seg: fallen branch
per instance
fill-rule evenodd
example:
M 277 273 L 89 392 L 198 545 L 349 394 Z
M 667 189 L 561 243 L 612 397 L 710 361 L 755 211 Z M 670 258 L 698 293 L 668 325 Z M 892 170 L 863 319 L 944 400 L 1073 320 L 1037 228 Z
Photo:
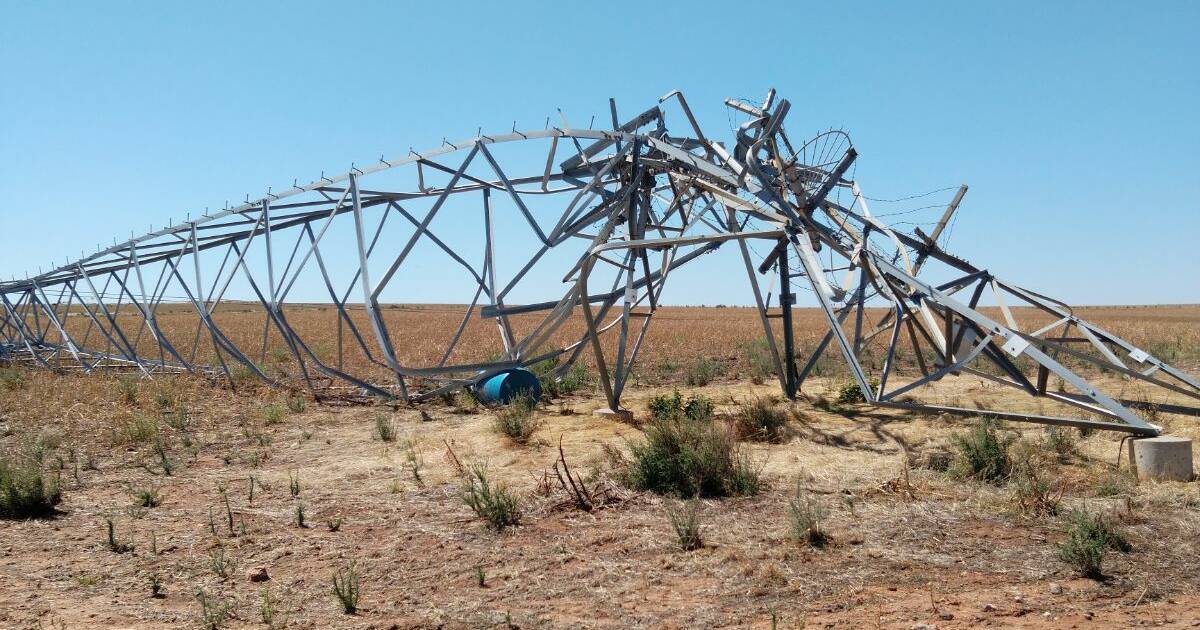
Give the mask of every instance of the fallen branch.
M 562 488 L 570 494 L 576 507 L 584 511 L 591 512 L 595 506 L 594 494 L 581 479 L 571 473 L 567 464 L 562 446 L 562 436 L 561 434 L 558 447 L 560 457 L 553 467 Z M 561 471 L 559 468 L 561 463 Z
M 465 468 L 447 441 L 443 438 L 443 442 L 446 448 L 443 458 L 448 465 L 455 470 L 456 474 L 461 477 L 465 474 Z

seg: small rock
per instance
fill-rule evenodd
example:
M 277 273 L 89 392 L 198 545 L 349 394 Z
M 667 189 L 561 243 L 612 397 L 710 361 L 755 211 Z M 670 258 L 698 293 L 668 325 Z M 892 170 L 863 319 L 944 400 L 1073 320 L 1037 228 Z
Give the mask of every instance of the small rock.
M 947 621 L 954 620 L 954 615 L 949 612 L 944 612 L 939 615 L 940 619 Z
M 269 580 L 270 577 L 265 567 L 256 567 L 248 572 L 247 576 L 250 582 L 263 582 Z
M 911 626 L 910 630 L 938 630 L 938 626 L 928 624 L 918 623 Z
M 1049 586 L 1049 592 L 1056 595 L 1063 593 L 1063 588 L 1060 584 L 1056 583 L 1051 583 Z
M 1022 603 L 1024 601 L 1023 600 L 1022 596 L 1018 595 L 1014 597 L 1014 602 L 1018 603 Z
M 985 612 L 992 612 L 996 611 L 996 607 L 991 604 L 985 604 L 982 609 Z

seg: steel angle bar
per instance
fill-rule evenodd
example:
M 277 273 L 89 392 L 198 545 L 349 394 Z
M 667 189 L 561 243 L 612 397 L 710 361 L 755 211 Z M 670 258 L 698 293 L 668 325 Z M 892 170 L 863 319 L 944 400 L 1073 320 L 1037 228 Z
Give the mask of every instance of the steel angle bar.
M 368 274 L 368 258 L 363 227 L 362 209 L 357 188 L 357 177 L 352 177 L 350 183 L 352 204 L 360 266 L 358 275 L 363 293 L 364 305 L 379 345 L 379 350 L 394 373 L 403 399 L 408 400 L 408 392 L 386 328 L 380 315 L 374 291 Z
M 337 309 L 339 325 L 338 331 L 339 347 L 339 362 L 343 355 L 341 343 L 341 326 L 343 322 L 348 327 L 368 361 L 383 367 L 390 367 L 385 363 L 380 361 L 373 356 L 368 345 L 344 306 L 348 295 L 339 300 L 323 258 L 318 247 L 314 247 L 316 239 L 310 228 L 308 232 L 310 240 L 314 243 L 313 253 L 324 284 L 329 294 L 331 300 Z M 357 274 L 351 284 L 351 289 L 357 281 Z
M 487 149 L 485 144 L 478 144 L 480 151 L 502 183 L 505 189 L 527 222 L 534 231 L 542 244 L 549 245 L 547 237 L 521 198 L 514 189 L 512 184 L 492 155 Z
M 80 350 L 76 345 L 74 340 L 67 332 L 63 326 L 56 313 L 54 308 L 50 306 L 43 289 L 34 282 L 34 289 L 41 297 L 41 302 L 49 320 L 58 332 L 62 341 L 66 348 L 75 360 L 89 373 L 90 369 L 80 355 Z
M 975 408 L 962 408 L 950 406 L 917 404 L 891 401 L 875 401 L 876 406 L 928 413 L 954 415 L 968 417 L 981 417 L 1030 422 L 1055 426 L 1064 426 L 1077 428 L 1124 432 L 1148 436 L 1158 435 L 1158 430 L 1152 427 L 1132 427 L 1122 423 L 1112 422 L 1104 422 L 1082 419 L 1051 416 Z
M 657 107 L 652 107 L 627 122 L 615 131 L 624 132 L 620 134 L 614 132 L 611 137 L 607 136 L 589 145 L 579 154 L 568 159 L 560 164 L 560 169 L 564 172 L 578 168 L 587 160 L 591 159 L 625 136 L 623 134 L 630 134 L 644 126 L 661 118 L 661 110 Z
M 202 228 L 206 224 L 233 216 L 243 216 L 247 212 L 259 209 L 263 200 L 278 200 L 317 190 L 339 182 L 348 182 L 352 175 L 363 176 L 413 163 L 418 160 L 450 153 L 479 142 L 493 144 L 534 139 L 568 136 L 606 141 L 630 137 L 626 132 L 583 129 L 550 129 L 494 135 L 486 138 L 475 138 L 457 143 L 447 143 L 440 147 L 396 158 L 331 176 L 324 176 L 305 185 L 296 185 L 285 191 L 209 214 L 193 222 Z M 104 257 L 129 251 L 134 247 L 162 237 L 185 231 L 188 224 L 180 224 L 155 231 L 84 257 L 76 262 L 85 266 Z M 58 276 L 69 277 L 74 274 L 75 262 L 61 267 L 57 267 L 34 277 L 45 285 L 62 280 Z M 28 280 L 0 282 L 0 291 L 9 292 L 23 287 Z
M 922 296 L 923 301 L 931 302 L 975 323 L 986 334 L 1008 339 L 1021 334 L 1009 330 L 978 312 L 909 275 L 873 254 L 868 254 L 874 257 L 875 264 L 891 277 Z M 1135 428 L 1158 431 L 1154 427 L 1130 412 L 1082 378 L 1045 354 L 1034 345 L 1030 344 L 1020 351 L 1058 376 L 1114 414 L 1122 421 Z
M 51 367 L 33 346 L 35 336 L 29 332 L 26 319 L 18 314 L 13 305 L 6 294 L 0 292 L 0 301 L 3 301 L 6 311 L 16 324 L 19 329 L 25 331 L 25 334 L 21 336 L 22 343 L 26 349 L 28 356 L 38 363 L 47 368 Z
M 437 199 L 416 230 L 374 287 L 369 292 L 370 299 L 374 301 L 389 282 L 418 241 L 425 234 L 429 224 L 436 215 L 450 195 L 450 190 L 462 175 L 473 160 L 482 145 L 475 144 L 452 178 L 447 188 Z M 358 198 L 357 187 L 357 177 L 352 182 L 352 201 L 357 222 L 361 222 L 361 206 Z M 366 278 L 366 257 L 364 252 L 363 258 L 363 277 Z
M 1200 392 L 1172 383 L 1156 379 L 1148 375 L 1129 368 L 1113 365 L 1094 356 L 1079 351 L 1062 344 L 1045 339 L 1018 332 L 1017 334 L 1031 345 L 1041 348 L 1048 354 L 1052 352 L 1059 353 L 1064 353 L 1074 358 L 1089 362 L 1126 376 L 1153 384 L 1168 390 L 1195 398 L 1200 398 Z
M 490 191 L 484 190 L 482 204 L 483 211 L 485 239 L 484 256 L 484 266 L 487 279 L 479 278 L 479 289 L 456 335 L 456 339 L 464 329 L 471 310 L 478 299 L 481 291 L 486 291 L 492 307 L 503 307 L 503 297 L 497 295 L 495 289 L 496 285 L 493 218 L 490 202 Z M 514 358 L 513 351 L 516 344 L 510 323 L 507 315 L 500 313 L 494 319 L 501 336 L 506 358 Z M 518 274 L 518 280 L 528 270 L 527 266 Z M 542 247 L 539 252 L 545 251 L 547 246 L 542 238 Z

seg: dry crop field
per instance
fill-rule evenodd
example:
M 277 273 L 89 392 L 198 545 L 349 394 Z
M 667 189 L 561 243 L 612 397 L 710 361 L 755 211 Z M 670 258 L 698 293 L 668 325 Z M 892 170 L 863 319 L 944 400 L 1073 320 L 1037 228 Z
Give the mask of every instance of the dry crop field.
M 656 312 L 635 368 L 635 381 L 648 386 L 688 380 L 690 370 L 712 377 L 762 374 L 764 331 L 753 307 L 663 307 Z M 437 365 L 459 326 L 463 325 L 462 340 L 448 364 L 474 363 L 498 357 L 503 349 L 495 322 L 474 311 L 464 320 L 465 305 L 387 305 L 381 313 L 392 338 L 397 358 L 404 366 L 429 367 Z M 1076 313 L 1179 367 L 1200 366 L 1200 306 L 1165 306 L 1143 307 L 1077 307 Z M 348 315 L 369 350 L 376 354 L 373 362 L 355 342 L 352 331 L 332 305 L 291 305 L 284 309 L 289 324 L 322 362 L 384 387 L 395 382 L 394 376 L 382 365 L 366 313 L 360 307 L 348 306 Z M 260 306 L 247 303 L 224 302 L 211 314 L 216 325 L 270 377 L 302 386 L 299 367 Z M 157 309 L 156 322 L 172 345 L 190 360 L 213 366 L 218 365 L 208 334 L 201 334 L 199 319 L 190 305 L 166 304 Z M 144 357 L 159 357 L 160 351 L 134 307 L 108 305 L 128 338 Z M 824 317 L 816 307 L 795 310 L 796 341 L 800 349 L 815 347 L 827 330 Z M 63 324 L 84 347 L 98 351 L 110 350 L 77 306 Z M 559 348 L 579 340 L 585 329 L 578 312 L 553 334 L 550 343 Z M 510 316 L 515 335 L 518 339 L 542 323 L 541 313 Z M 1041 326 L 1052 320 L 1033 308 L 1013 307 L 1014 314 L 1027 326 Z M 917 375 L 917 364 L 906 344 L 897 355 L 898 369 Z M 844 375 L 840 359 L 822 359 L 817 368 L 817 375 Z M 875 359 L 865 361 L 868 370 L 880 367 L 886 335 L 877 336 L 874 343 Z M 617 339 L 612 332 L 604 336 L 607 356 L 613 357 Z M 876 321 L 885 312 L 881 309 L 868 309 L 867 322 Z M 981 308 L 982 312 L 998 320 L 1001 316 L 998 309 Z M 583 364 L 592 367 L 590 352 L 582 353 Z M 337 387 L 344 383 L 317 383 Z M 933 360 L 926 347 L 927 361 Z
M 760 325 L 753 310 L 741 308 L 667 308 L 657 316 L 626 404 L 637 413 L 638 427 L 590 414 L 603 400 L 585 378 L 533 408 L 480 408 L 466 396 L 409 407 L 318 403 L 293 393 L 251 386 L 237 391 L 193 377 L 59 374 L 19 367 L 0 369 L 0 476 L 27 490 L 36 477 L 49 512 L 0 492 L 0 596 L 1 628 L 644 628 L 751 627 L 760 628 L 1193 627 L 1200 623 L 1200 491 L 1195 483 L 1136 482 L 1118 461 L 1120 435 L 880 411 L 854 401 L 834 361 L 806 386 L 801 401 L 784 403 L 770 377 L 752 376 Z M 1195 374 L 1200 366 L 1200 306 L 1083 308 L 1078 313 Z M 1039 401 L 966 376 L 916 391 L 921 400 L 1036 410 Z M 415 360 L 438 351 L 423 326 L 438 324 L 439 306 L 389 309 Z M 262 314 L 228 310 L 221 325 L 251 339 L 262 332 Z M 815 310 L 798 315 L 799 345 L 810 348 L 825 331 Z M 1200 419 L 1162 414 L 1155 420 L 1177 436 L 1200 437 Z M 288 314 L 291 321 L 319 333 L 327 310 L 312 305 Z M 696 445 L 689 462 L 672 459 L 671 444 Z M 481 342 L 464 350 L 484 358 L 495 351 L 471 325 Z

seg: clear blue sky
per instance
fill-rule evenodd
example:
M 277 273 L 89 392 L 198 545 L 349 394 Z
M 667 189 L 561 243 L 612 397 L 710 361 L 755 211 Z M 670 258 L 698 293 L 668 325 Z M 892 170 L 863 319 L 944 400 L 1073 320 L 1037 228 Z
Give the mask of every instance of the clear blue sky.
M 361 163 L 489 130 L 538 127 L 560 106 L 576 124 L 605 119 L 608 97 L 615 97 L 624 112 L 642 111 L 671 89 L 682 89 L 711 135 L 728 136 L 725 96 L 759 98 L 771 86 L 794 103 L 788 124 L 792 136 L 806 136 L 831 126 L 849 130 L 860 153 L 856 176 L 870 197 L 892 198 L 965 183 L 971 185 L 949 248 L 1004 277 L 1079 304 L 1200 302 L 1200 3 L 858 3 L 655 3 L 628 3 L 416 3 L 0 2 L 0 169 L 9 191 L 0 202 L 0 276 L 23 275 L 104 241 L 235 200 Z M 669 297 L 679 303 L 746 303 L 749 295 L 739 274 L 725 285 L 711 281 L 725 264 L 715 256 L 698 271 L 675 275 Z M 925 205 L 923 199 L 890 206 L 902 210 Z M 923 221 L 937 215 L 937 209 L 912 214 Z

